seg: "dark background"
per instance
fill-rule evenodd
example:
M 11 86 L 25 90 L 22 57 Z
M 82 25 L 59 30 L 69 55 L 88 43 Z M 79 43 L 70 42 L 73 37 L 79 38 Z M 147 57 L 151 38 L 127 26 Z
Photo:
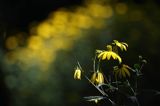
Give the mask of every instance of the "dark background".
M 114 20 L 113 25 L 111 25 L 112 30 L 111 32 L 113 36 L 112 39 L 119 39 L 125 41 L 127 41 L 130 46 L 130 49 L 127 57 L 125 57 L 129 59 L 127 61 L 130 65 L 135 63 L 138 55 L 143 55 L 148 62 L 144 68 L 144 79 L 142 82 L 142 88 L 160 90 L 160 72 L 159 68 L 160 62 L 160 54 L 159 56 L 160 51 L 159 47 L 160 33 L 159 29 L 160 25 L 160 2 L 157 0 L 114 0 L 113 4 L 117 2 L 122 2 L 126 3 L 130 6 L 132 6 L 132 9 L 138 9 L 142 10 L 145 14 L 145 18 L 146 16 L 149 24 L 145 24 L 142 22 L 130 22 L 128 16 L 121 17 L 117 16 Z M 0 0 L 0 46 L 3 53 L 7 52 L 7 51 L 4 45 L 5 43 L 5 39 L 9 36 L 17 33 L 18 32 L 24 32 L 29 33 L 29 25 L 34 22 L 39 22 L 43 21 L 47 17 L 50 12 L 57 11 L 59 8 L 64 7 L 72 10 L 73 7 L 79 6 L 83 5 L 84 0 Z M 9 89 L 5 84 L 4 80 L 5 76 L 1 68 L 0 73 L 0 106 L 12 106 L 12 99 L 13 91 Z M 105 44 L 105 37 L 100 38 L 95 36 L 94 39 L 86 38 L 84 38 L 88 40 L 80 39 L 77 41 L 84 45 L 80 46 L 75 45 L 74 50 L 82 52 L 80 48 L 83 48 L 89 42 L 93 50 L 99 47 L 102 48 L 103 44 Z M 64 83 L 64 87 L 66 87 L 63 92 L 64 98 L 69 94 L 65 91 L 72 91 L 72 87 L 67 87 Z M 141 33 L 137 38 L 132 36 L 129 32 L 133 30 L 137 31 L 137 30 Z M 82 103 L 76 103 L 66 102 L 67 100 L 64 102 L 67 105 L 78 105 L 76 104 L 83 105 L 92 105 L 94 104 Z M 79 95 L 84 96 L 85 92 L 89 94 L 87 89 L 83 89 L 78 91 Z M 85 61 L 84 62 L 83 57 L 79 57 L 81 63 L 85 64 L 89 62 L 89 60 Z M 63 59 L 60 60 L 54 64 L 59 64 L 58 62 L 62 62 Z M 98 44 L 94 43 L 98 38 Z M 86 87 L 91 88 L 90 86 L 82 85 Z M 4 38 L 4 32 L 7 33 Z M 130 36 L 124 36 L 128 34 Z M 31 99 L 29 102 L 33 102 Z M 81 99 L 79 102 L 83 102 Z M 2 56 L 0 58 L 3 58 L 3 54 Z M 73 90 L 76 92 L 76 89 Z M 77 53 L 79 56 L 81 55 Z

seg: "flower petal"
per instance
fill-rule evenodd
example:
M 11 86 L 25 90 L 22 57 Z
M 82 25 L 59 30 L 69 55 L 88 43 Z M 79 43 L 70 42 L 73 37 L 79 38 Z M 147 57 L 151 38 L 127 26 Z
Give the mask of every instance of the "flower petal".
M 121 62 L 122 64 L 122 58 L 121 60 L 120 56 L 117 56 L 117 58 L 120 64 Z
M 74 73 L 74 79 L 79 79 L 80 81 L 81 77 L 81 70 L 78 68 L 77 68 Z
M 102 58 L 102 60 L 106 59 L 107 55 L 107 52 L 104 52 Z
M 104 52 L 100 52 L 102 53 L 98 54 L 98 58 L 101 58 L 103 56 Z
M 127 50 L 127 49 L 125 45 L 122 45 L 123 48 L 126 52 Z
M 113 52 L 108 52 L 107 55 L 107 59 L 110 60 L 112 54 L 111 53 Z
M 97 74 L 97 72 L 94 72 L 91 78 L 91 80 L 94 84 L 95 83 Z
M 126 68 L 122 69 L 124 70 L 126 74 L 130 77 L 130 73 L 128 69 Z
M 117 54 L 113 52 L 112 53 L 112 58 L 115 59 L 117 58 Z
M 126 77 L 125 70 L 123 68 L 121 70 L 123 78 L 124 77 Z
M 121 43 L 126 46 L 127 48 L 128 46 L 128 44 L 124 42 Z

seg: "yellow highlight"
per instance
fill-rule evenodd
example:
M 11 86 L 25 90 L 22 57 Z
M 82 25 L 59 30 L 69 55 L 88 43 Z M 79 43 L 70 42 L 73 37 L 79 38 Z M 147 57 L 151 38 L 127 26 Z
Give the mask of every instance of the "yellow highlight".
M 49 19 L 52 24 L 55 25 L 64 25 L 68 24 L 69 18 L 70 20 L 70 15 L 71 13 L 67 11 L 63 10 L 62 10 L 55 12 L 55 13 L 50 15 Z
M 79 37 L 82 31 L 77 27 L 70 27 L 66 28 L 65 35 L 66 33 L 66 36 L 72 37 L 74 40 L 74 36 L 75 36 Z M 79 36 L 76 35 L 79 34 Z
M 52 33 L 52 27 L 49 23 L 45 22 L 40 24 L 38 25 L 40 26 L 38 26 L 36 31 L 38 32 L 36 34 L 44 38 L 46 38 L 46 39 L 51 37 L 52 35 L 51 31 Z
M 7 53 L 6 58 L 8 62 L 7 63 L 8 64 L 16 64 L 23 70 L 29 70 L 34 66 L 38 67 L 43 71 L 48 71 L 49 67 L 50 67 L 52 62 L 54 62 L 58 52 L 61 50 L 65 50 L 66 51 L 71 49 L 74 44 L 75 41 L 81 37 L 87 36 L 87 31 L 89 32 L 92 28 L 96 29 L 103 28 L 103 27 L 106 23 L 106 19 L 112 18 L 113 14 L 113 10 L 111 6 L 109 5 L 105 5 L 101 2 L 97 2 L 95 1 L 93 2 L 87 1 L 91 3 L 88 3 L 84 5 L 86 6 L 75 8 L 75 10 L 73 11 L 69 11 L 66 9 L 62 9 L 58 10 L 55 12 L 51 13 L 47 19 L 40 23 L 37 23 L 32 26 L 30 30 L 29 38 L 25 41 L 24 42 L 23 33 L 19 33 L 19 35 L 14 36 L 7 38 L 6 43 L 6 48 L 10 50 L 15 50 L 12 52 Z
M 31 36 L 28 41 L 28 48 L 35 50 L 38 50 L 43 48 L 44 43 L 42 38 L 38 36 Z
M 73 19 L 71 23 L 71 25 L 75 26 L 76 27 L 87 29 L 88 29 L 92 26 L 93 20 L 92 18 L 86 15 L 83 15 L 83 13 L 76 13 L 78 14 L 74 14 Z
M 70 48 L 72 46 L 70 46 L 72 41 L 72 39 L 70 43 L 68 39 L 60 38 L 58 40 L 58 38 L 52 42 L 52 48 L 56 50 L 60 50 L 61 49 L 66 50 Z M 65 41 L 66 39 L 67 43 Z
M 98 4 L 92 4 L 88 6 L 88 13 L 92 16 L 96 18 L 110 18 L 113 14 L 113 10 L 111 6 L 109 5 L 105 5 L 105 6 Z

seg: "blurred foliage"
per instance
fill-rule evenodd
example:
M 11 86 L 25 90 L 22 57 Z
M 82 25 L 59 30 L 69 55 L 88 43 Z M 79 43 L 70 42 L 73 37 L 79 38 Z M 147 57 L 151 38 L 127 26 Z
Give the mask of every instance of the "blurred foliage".
M 95 105 L 91 103 L 83 103 L 81 97 L 91 94 L 95 89 L 91 87 L 86 83 L 74 81 L 72 77 L 74 69 L 74 66 L 77 60 L 83 65 L 86 70 L 92 69 L 91 60 L 94 54 L 95 49 L 99 48 L 101 49 L 105 44 L 114 39 L 117 39 L 121 41 L 126 41 L 130 45 L 127 58 L 127 60 L 123 60 L 131 65 L 137 60 L 137 55 L 142 55 L 148 59 L 148 64 L 142 71 L 144 70 L 144 80 L 140 85 L 146 88 L 151 88 L 160 89 L 158 84 L 152 82 L 156 82 L 159 78 L 160 73 L 158 68 L 160 62 L 159 49 L 158 50 L 160 35 L 159 27 L 160 17 L 160 8 L 157 3 L 151 0 L 140 2 L 133 0 L 126 1 L 118 0 L 101 0 L 103 1 L 94 0 L 90 3 L 89 0 L 79 7 L 69 9 L 65 8 L 60 9 L 50 14 L 48 18 L 42 22 L 31 24 L 30 30 L 29 34 L 22 32 L 5 36 L 1 33 L 1 44 L 6 45 L 2 47 L 1 58 L 5 83 L 11 94 L 9 95 L 11 99 L 10 104 L 12 106 L 33 106 L 37 105 L 42 106 L 48 106 L 57 105 L 61 106 L 76 105 Z

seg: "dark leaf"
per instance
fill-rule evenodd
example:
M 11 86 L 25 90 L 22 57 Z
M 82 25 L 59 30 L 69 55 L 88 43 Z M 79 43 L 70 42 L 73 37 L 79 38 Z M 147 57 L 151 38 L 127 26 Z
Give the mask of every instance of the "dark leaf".
M 134 68 L 139 70 L 140 69 L 140 65 L 138 64 L 134 64 Z

